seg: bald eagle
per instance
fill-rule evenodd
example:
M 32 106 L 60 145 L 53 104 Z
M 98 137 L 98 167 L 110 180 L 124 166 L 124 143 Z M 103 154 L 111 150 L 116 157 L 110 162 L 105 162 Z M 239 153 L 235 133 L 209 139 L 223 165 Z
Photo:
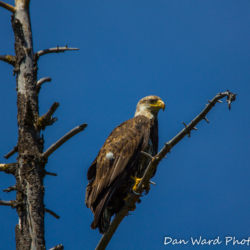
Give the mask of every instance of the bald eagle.
M 89 168 L 87 174 L 87 178 L 89 182 L 86 189 L 85 204 L 94 214 L 94 220 L 91 225 L 91 229 L 99 228 L 100 233 L 104 233 L 108 230 L 112 216 L 118 213 L 124 204 L 124 200 L 133 187 L 136 179 L 142 177 L 150 160 L 141 152 L 146 152 L 153 156 L 157 155 L 158 145 L 158 121 L 157 116 L 160 109 L 165 109 L 165 104 L 158 96 L 147 96 L 139 101 L 136 108 L 135 117 L 124 122 L 113 130 L 103 145 L 94 161 Z

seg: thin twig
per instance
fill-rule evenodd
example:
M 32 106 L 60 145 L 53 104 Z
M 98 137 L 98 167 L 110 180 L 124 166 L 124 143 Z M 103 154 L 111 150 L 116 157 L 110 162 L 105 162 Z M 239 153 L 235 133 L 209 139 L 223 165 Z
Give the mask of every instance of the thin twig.
M 206 114 L 211 110 L 218 100 L 230 95 L 232 96 L 230 101 L 235 101 L 235 94 L 228 91 L 227 92 L 221 93 L 216 95 L 199 115 L 187 125 L 186 125 L 184 129 L 171 140 L 167 143 L 164 146 L 157 155 L 152 159 L 148 165 L 146 170 L 138 186 L 136 192 L 139 196 L 132 192 L 126 204 L 122 208 L 116 215 L 112 221 L 108 230 L 102 237 L 97 246 L 95 250 L 104 250 L 107 246 L 117 228 L 126 215 L 127 215 L 131 208 L 134 208 L 135 204 L 139 199 L 143 191 L 144 191 L 143 186 L 146 186 L 147 182 L 148 184 L 154 171 L 157 167 L 160 162 L 170 150 L 172 148 L 182 139 L 187 135 L 191 133 L 189 132 L 203 119 L 205 119 Z
M 57 176 L 57 174 L 55 173 L 47 172 L 46 170 L 45 175 Z
M 38 58 L 43 55 L 49 54 L 51 53 L 55 53 L 64 52 L 70 50 L 79 50 L 79 48 L 68 48 L 67 45 L 64 47 L 59 47 L 47 49 L 39 51 L 36 53 L 35 54 Z
M 43 78 L 38 81 L 37 82 L 36 87 L 36 91 L 38 91 L 41 87 L 42 84 L 46 82 L 51 82 L 51 78 L 49 77 L 45 77 Z
M 11 151 L 4 156 L 5 159 L 8 159 L 9 158 L 17 152 L 18 152 L 18 146 L 15 146 Z
M 15 66 L 16 57 L 15 56 L 7 55 L 4 56 L 0 55 L 0 60 L 1 60 L 8 63 L 13 66 Z
M 48 250 L 64 250 L 64 246 L 61 244 L 59 245 L 58 245 Z
M 205 119 L 208 124 L 209 122 L 209 121 L 206 117 L 202 118 Z
M 49 213 L 50 214 L 56 218 L 57 219 L 59 219 L 61 217 L 56 214 L 56 213 L 49 209 L 45 208 L 44 207 L 45 212 Z
M 0 6 L 6 9 L 7 10 L 11 11 L 13 14 L 15 13 L 16 9 L 14 6 L 8 4 L 1 1 L 0 2 Z
M 47 158 L 57 149 L 64 143 L 72 137 L 78 133 L 84 130 L 87 126 L 87 124 L 85 123 L 81 125 L 76 127 L 69 132 L 61 138 L 55 143 L 50 146 L 43 154 L 42 156 L 45 158 Z

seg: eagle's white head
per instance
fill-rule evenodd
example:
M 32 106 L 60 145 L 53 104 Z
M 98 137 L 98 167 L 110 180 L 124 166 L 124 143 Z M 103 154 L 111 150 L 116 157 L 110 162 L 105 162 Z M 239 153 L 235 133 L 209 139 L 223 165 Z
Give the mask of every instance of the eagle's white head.
M 164 112 L 165 107 L 165 103 L 159 97 L 153 95 L 145 97 L 139 101 L 136 108 L 135 117 L 139 115 L 143 115 L 149 118 L 149 119 L 156 118 L 159 111 L 161 109 L 163 109 Z

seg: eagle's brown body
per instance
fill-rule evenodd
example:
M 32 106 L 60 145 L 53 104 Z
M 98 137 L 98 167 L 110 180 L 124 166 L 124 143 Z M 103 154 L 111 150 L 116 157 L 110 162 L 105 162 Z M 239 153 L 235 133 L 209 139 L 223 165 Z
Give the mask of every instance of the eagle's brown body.
M 85 201 L 86 205 L 94 214 L 94 220 L 90 227 L 94 229 L 98 227 L 101 234 L 103 233 L 108 229 L 111 218 L 114 214 L 118 213 L 124 204 L 124 199 L 128 194 L 133 186 L 134 182 L 130 176 L 142 177 L 143 174 L 148 164 L 149 160 L 148 158 L 141 154 L 141 151 L 147 152 L 153 156 L 156 155 L 158 148 L 158 125 L 157 116 L 147 117 L 147 116 L 138 114 L 138 115 L 131 119 L 126 121 L 114 129 L 109 136 L 94 161 L 89 168 L 87 175 L 89 182 L 86 189 L 86 194 Z

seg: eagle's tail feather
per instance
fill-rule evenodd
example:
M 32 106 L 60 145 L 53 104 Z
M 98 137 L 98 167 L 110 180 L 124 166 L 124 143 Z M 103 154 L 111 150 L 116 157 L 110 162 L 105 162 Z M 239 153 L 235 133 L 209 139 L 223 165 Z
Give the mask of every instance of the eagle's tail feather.
M 104 233 L 109 229 L 110 221 L 111 221 L 112 213 L 111 209 L 110 209 L 106 207 L 100 219 L 99 226 L 99 232 L 103 234 Z
M 106 194 L 99 203 L 95 210 L 94 215 L 94 220 L 91 225 L 92 230 L 93 229 L 96 229 L 98 226 L 99 228 L 100 233 L 105 233 L 108 229 L 110 222 L 112 214 L 110 210 L 106 207 L 104 210 L 105 202 L 107 202 L 107 197 L 108 199 L 109 192 L 106 193 Z

